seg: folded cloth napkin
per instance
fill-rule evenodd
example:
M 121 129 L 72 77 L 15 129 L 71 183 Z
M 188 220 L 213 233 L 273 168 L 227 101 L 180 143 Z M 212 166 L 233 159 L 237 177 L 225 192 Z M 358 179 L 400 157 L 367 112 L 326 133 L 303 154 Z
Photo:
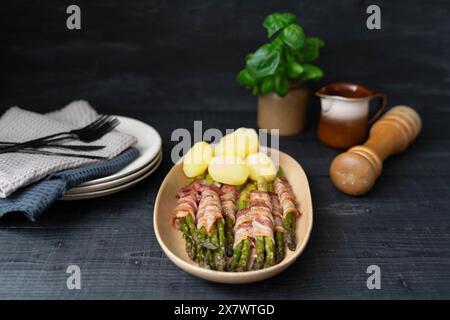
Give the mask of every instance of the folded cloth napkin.
M 0 199 L 0 217 L 7 213 L 15 212 L 19 212 L 25 215 L 29 220 L 34 221 L 55 201 L 61 197 L 66 191 L 72 187 L 89 180 L 109 175 L 120 170 L 136 158 L 139 154 L 138 150 L 134 148 L 130 148 L 119 155 L 111 159 L 92 164 L 79 168 L 72 169 L 59 172 L 53 174 L 43 180 L 21 189 L 5 199 Z
M 97 119 L 98 115 L 94 109 L 85 101 L 80 100 L 71 103 L 62 109 L 45 115 L 40 114 L 13 107 L 6 111 L 0 119 L 0 141 L 9 142 L 22 142 L 55 133 L 64 132 L 83 127 Z M 42 179 L 52 173 L 81 166 L 98 161 L 89 159 L 69 157 L 28 154 L 22 153 L 5 153 L 0 155 L 0 198 L 7 197 L 20 188 Z M 86 154 L 111 158 L 116 156 L 133 145 L 137 141 L 133 136 L 114 131 L 105 135 L 100 139 L 88 144 L 97 145 L 106 145 L 103 149 L 92 152 L 86 152 Z M 67 142 L 67 144 L 86 144 L 79 141 Z M 79 151 L 63 150 L 68 153 L 84 153 Z

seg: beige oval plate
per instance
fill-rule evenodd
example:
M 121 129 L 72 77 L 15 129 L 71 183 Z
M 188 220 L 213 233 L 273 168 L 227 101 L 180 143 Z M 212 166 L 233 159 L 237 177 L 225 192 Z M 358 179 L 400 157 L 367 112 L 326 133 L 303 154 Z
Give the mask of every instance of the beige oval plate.
M 172 219 L 172 213 L 176 205 L 176 194 L 180 187 L 185 186 L 188 181 L 182 170 L 182 165 L 180 162 L 173 166 L 162 183 L 157 196 L 154 208 L 154 227 L 156 236 L 159 243 L 163 250 L 172 262 L 185 271 L 200 278 L 216 282 L 225 283 L 248 283 L 260 281 L 274 276 L 284 270 L 294 262 L 299 256 L 305 247 L 311 233 L 313 221 L 313 212 L 310 191 L 307 178 L 302 168 L 298 162 L 288 155 L 280 151 L 279 156 L 280 164 L 285 174 L 291 185 L 302 215 L 297 221 L 296 232 L 297 247 L 295 251 L 286 250 L 286 257 L 278 264 L 269 268 L 255 271 L 241 272 L 223 272 L 204 269 L 200 267 L 188 257 L 185 251 L 185 242 L 180 231 L 174 229 L 171 223 Z M 278 152 L 272 149 L 271 153 Z

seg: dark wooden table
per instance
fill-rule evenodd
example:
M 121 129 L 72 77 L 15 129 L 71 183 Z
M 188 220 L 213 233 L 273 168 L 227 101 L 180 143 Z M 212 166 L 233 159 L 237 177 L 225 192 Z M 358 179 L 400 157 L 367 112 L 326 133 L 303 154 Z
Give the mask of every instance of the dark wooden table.
M 14 105 L 42 112 L 57 108 L 76 98 L 87 98 L 100 112 L 125 115 L 146 121 L 159 131 L 163 138 L 164 162 L 155 173 L 136 187 L 112 196 L 93 200 L 57 203 L 34 224 L 15 214 L 0 220 L 0 298 L 70 299 L 75 298 L 234 299 L 361 298 L 365 299 L 422 298 L 450 298 L 450 109 L 448 105 L 450 70 L 449 7 L 442 1 L 379 2 L 383 15 L 382 30 L 371 32 L 365 28 L 365 1 L 344 1 L 332 6 L 324 1 L 304 1 L 299 5 L 293 2 L 265 1 L 226 2 L 196 1 L 189 5 L 184 1 L 129 1 L 122 5 L 118 1 L 80 2 L 83 12 L 83 28 L 78 33 L 65 29 L 65 6 L 56 2 L 43 5 L 18 1 L 5 7 L 1 21 L 7 25 L 0 33 L 2 59 L 0 112 Z M 308 130 L 300 135 L 281 139 L 281 149 L 300 161 L 309 179 L 314 209 L 314 229 L 305 251 L 294 265 L 276 278 L 250 285 L 223 285 L 203 281 L 181 271 L 163 254 L 155 238 L 152 221 L 153 207 L 158 187 L 171 166 L 172 131 L 177 128 L 193 129 L 193 120 L 203 120 L 203 128 L 256 127 L 255 98 L 235 84 L 235 73 L 242 65 L 243 55 L 264 41 L 265 34 L 259 26 L 263 16 L 278 9 L 297 12 L 306 32 L 324 38 L 327 43 L 319 62 L 327 74 L 322 82 L 311 86 L 313 90 L 325 83 L 337 80 L 357 81 L 387 93 L 390 105 L 407 104 L 416 108 L 423 118 L 424 128 L 419 138 L 406 152 L 387 161 L 383 173 L 373 190 L 364 197 L 349 197 L 335 190 L 328 176 L 329 163 L 338 152 L 327 148 L 317 141 L 315 133 L 318 117 L 318 100 L 312 99 Z M 81 267 L 82 290 L 68 290 L 66 269 L 71 263 Z M 368 290 L 366 268 L 375 264 L 381 267 L 381 290 Z

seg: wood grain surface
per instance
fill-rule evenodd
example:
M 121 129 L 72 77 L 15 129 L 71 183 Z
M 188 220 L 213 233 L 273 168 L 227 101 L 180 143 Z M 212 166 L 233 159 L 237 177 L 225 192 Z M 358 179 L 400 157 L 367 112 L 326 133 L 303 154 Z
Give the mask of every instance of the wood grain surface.
M 76 1 L 82 11 L 82 31 L 68 31 L 65 26 L 67 1 L 13 1 L 3 4 L 0 16 L 0 113 L 14 105 L 41 112 L 53 110 L 75 99 L 87 99 L 101 112 L 136 117 L 154 126 L 163 136 L 164 162 L 154 174 L 134 188 L 106 198 L 75 202 L 58 202 L 34 224 L 17 215 L 6 216 L 0 222 L 0 298 L 5 299 L 103 299 L 170 299 L 265 299 L 359 298 L 363 299 L 450 298 L 450 109 L 448 102 L 450 95 L 450 6 L 447 1 L 376 1 L 382 11 L 382 30 L 370 31 L 365 28 L 367 1 L 255 1 L 170 1 Z M 325 147 L 316 140 L 319 101 L 312 98 L 307 131 L 300 135 L 281 139 L 279 147 L 299 161 L 308 175 L 313 200 L 314 226 L 309 244 L 297 262 L 281 275 L 260 283 L 243 286 L 220 285 L 197 279 L 181 271 L 162 253 L 153 232 L 152 213 L 157 189 L 171 166 L 170 151 L 177 141 L 171 141 L 171 132 L 178 127 L 193 130 L 193 120 L 203 120 L 203 128 L 256 127 L 256 98 L 236 84 L 235 75 L 243 65 L 244 55 L 265 41 L 265 33 L 260 24 L 266 13 L 288 10 L 296 13 L 307 34 L 322 37 L 326 43 L 318 63 L 325 71 L 324 80 L 311 85 L 311 91 L 331 81 L 357 81 L 388 95 L 388 105 L 407 104 L 419 111 L 423 120 L 423 132 L 405 153 L 388 159 L 375 187 L 365 197 L 349 197 L 334 189 L 328 175 L 329 164 L 338 152 Z M 66 269 L 72 263 L 81 267 L 82 290 L 68 290 Z M 381 266 L 381 290 L 368 290 L 366 268 L 373 264 Z

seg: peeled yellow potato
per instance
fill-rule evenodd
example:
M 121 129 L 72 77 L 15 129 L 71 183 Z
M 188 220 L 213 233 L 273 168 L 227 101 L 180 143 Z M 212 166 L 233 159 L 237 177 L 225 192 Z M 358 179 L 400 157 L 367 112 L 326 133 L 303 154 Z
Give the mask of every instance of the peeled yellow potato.
M 213 151 L 210 145 L 206 142 L 201 141 L 195 144 L 186 154 L 183 160 L 183 171 L 187 177 L 192 178 L 200 175 L 204 173 L 208 167 L 208 165 L 213 155 Z
M 245 161 L 240 157 L 233 155 L 227 155 L 223 156 L 217 156 L 211 159 L 210 163 L 209 161 L 208 171 L 211 177 L 216 181 L 227 184 L 234 185 L 240 185 L 246 182 L 249 174 L 249 170 L 247 166 Z
M 238 139 L 239 142 L 244 144 L 245 146 L 245 157 L 242 158 L 244 158 L 250 154 L 252 154 L 258 152 L 259 148 L 259 139 L 258 135 L 254 129 L 244 128 L 239 128 L 236 132 Z
M 250 154 L 257 152 L 259 148 L 259 139 L 257 134 L 254 129 L 240 128 L 235 131 L 223 137 L 218 144 L 215 150 L 215 155 L 233 155 L 238 156 L 244 159 Z
M 260 177 L 264 178 L 265 182 L 270 182 L 274 180 L 276 176 L 277 171 L 272 159 L 265 154 L 260 152 L 261 153 L 257 153 L 251 154 L 246 158 L 246 163 L 249 169 L 249 174 L 251 179 L 255 181 Z

